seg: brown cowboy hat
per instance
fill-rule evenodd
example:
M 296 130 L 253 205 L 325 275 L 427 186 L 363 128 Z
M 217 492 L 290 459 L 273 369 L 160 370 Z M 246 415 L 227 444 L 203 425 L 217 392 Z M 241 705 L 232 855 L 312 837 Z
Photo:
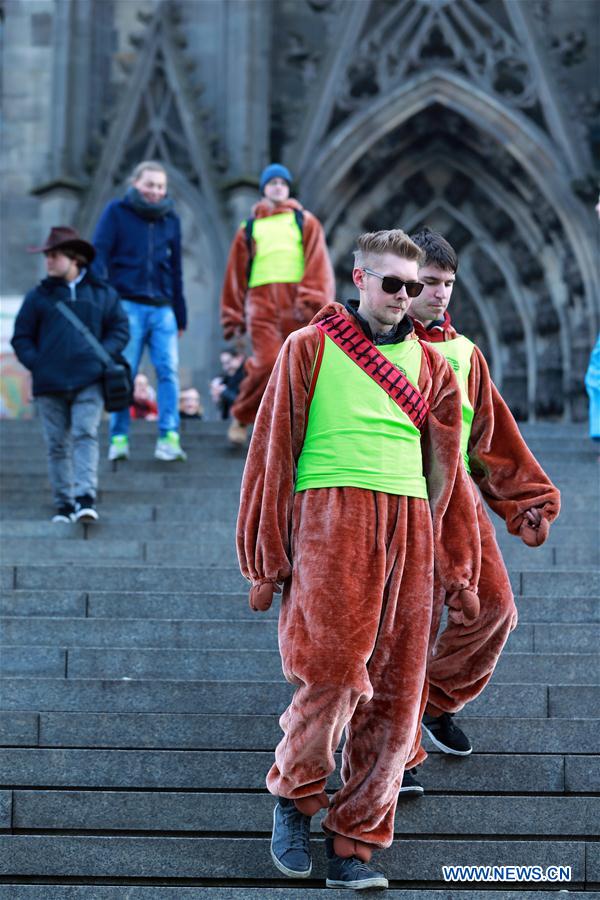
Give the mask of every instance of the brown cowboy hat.
M 45 252 L 58 249 L 71 249 L 82 255 L 87 259 L 88 263 L 92 262 L 95 256 L 95 249 L 93 245 L 82 239 L 76 230 L 67 226 L 54 226 L 51 230 L 49 235 L 44 245 L 39 247 L 31 247 L 27 248 L 27 252 L 32 253 Z

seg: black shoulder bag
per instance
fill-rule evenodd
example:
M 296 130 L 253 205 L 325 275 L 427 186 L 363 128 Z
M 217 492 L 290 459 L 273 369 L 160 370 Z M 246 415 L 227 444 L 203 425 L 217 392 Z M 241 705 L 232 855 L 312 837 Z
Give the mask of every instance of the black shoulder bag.
M 102 383 L 105 409 L 109 412 L 117 412 L 127 408 L 131 405 L 133 397 L 133 379 L 130 365 L 121 354 L 116 358 L 111 357 L 92 333 L 81 320 L 62 300 L 55 305 L 58 309 L 81 334 L 87 341 L 104 365 L 104 370 Z

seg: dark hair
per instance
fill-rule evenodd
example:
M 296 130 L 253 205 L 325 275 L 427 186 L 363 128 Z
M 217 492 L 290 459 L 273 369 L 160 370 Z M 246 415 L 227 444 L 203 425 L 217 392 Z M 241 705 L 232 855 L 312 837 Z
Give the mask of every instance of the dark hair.
M 88 267 L 90 264 L 90 260 L 86 256 L 70 247 L 66 246 L 65 247 L 59 248 L 61 253 L 68 258 L 77 262 L 79 270 Z
M 425 259 L 421 266 L 434 265 L 443 270 L 449 270 L 456 273 L 458 268 L 458 257 L 454 249 L 444 237 L 438 232 L 432 231 L 429 227 L 425 226 L 418 232 L 411 235 L 411 240 L 423 251 Z

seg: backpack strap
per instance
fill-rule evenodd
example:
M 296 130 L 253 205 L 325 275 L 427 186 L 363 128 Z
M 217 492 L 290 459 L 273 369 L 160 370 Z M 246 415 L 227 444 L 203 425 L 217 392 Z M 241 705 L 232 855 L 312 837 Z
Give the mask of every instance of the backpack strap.
M 403 411 L 418 429 L 422 430 L 426 422 L 429 406 L 419 391 L 409 380 L 400 369 L 387 359 L 367 337 L 355 327 L 351 321 L 342 315 L 335 314 L 318 322 L 316 327 L 329 337 L 335 344 L 373 380 L 378 384 Z
M 252 268 L 253 258 L 253 248 L 252 239 L 253 225 L 255 220 L 254 217 L 250 217 L 246 221 L 244 225 L 245 238 L 248 252 L 248 258 L 246 274 L 247 274 L 247 280 L 249 283 Z

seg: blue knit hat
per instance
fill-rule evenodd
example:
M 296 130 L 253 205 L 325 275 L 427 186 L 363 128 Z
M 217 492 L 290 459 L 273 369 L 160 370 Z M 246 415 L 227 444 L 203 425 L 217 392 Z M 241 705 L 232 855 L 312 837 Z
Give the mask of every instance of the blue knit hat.
M 283 165 L 276 163 L 272 163 L 265 168 L 261 174 L 260 178 L 259 187 L 260 193 L 262 194 L 267 183 L 271 180 L 278 177 L 284 179 L 290 186 L 293 179 L 289 170 Z

